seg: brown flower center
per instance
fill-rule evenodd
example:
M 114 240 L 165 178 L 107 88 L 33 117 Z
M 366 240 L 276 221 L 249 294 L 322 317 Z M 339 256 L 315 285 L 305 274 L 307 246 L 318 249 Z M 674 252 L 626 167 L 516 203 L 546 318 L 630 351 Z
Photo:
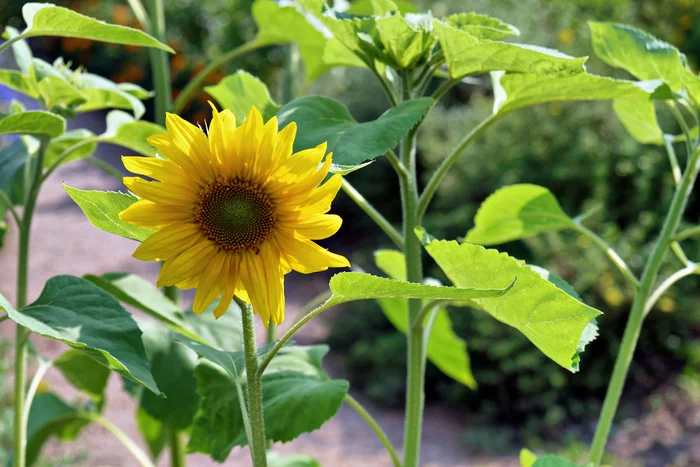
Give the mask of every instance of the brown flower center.
M 223 251 L 235 252 L 243 250 L 258 250 L 259 246 L 270 236 L 277 221 L 275 206 L 264 188 L 247 180 L 235 179 L 223 180 L 219 179 L 202 190 L 195 208 L 195 221 L 199 226 L 203 234 Z

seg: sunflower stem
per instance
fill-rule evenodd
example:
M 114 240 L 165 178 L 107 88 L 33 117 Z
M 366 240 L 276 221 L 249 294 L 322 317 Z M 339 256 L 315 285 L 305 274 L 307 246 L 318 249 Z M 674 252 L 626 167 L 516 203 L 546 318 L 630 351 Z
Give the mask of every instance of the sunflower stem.
M 247 389 L 248 409 L 251 426 L 251 438 L 249 444 L 254 467 L 267 467 L 264 419 L 263 415 L 262 392 L 261 375 L 258 370 L 257 351 L 256 347 L 254 318 L 251 306 L 234 296 L 234 299 L 241 309 L 247 380 Z
M 170 76 L 169 63 L 167 52 L 159 49 L 149 48 L 151 67 L 153 78 L 153 82 L 155 93 L 155 114 L 154 118 L 155 122 L 163 126 L 165 125 L 165 115 L 172 107 L 171 81 Z M 166 44 L 166 28 L 165 21 L 164 4 L 163 0 L 151 0 L 150 5 L 151 9 L 150 14 L 150 34 L 160 41 Z
M 183 441 L 179 432 L 175 429 L 170 429 L 168 434 L 169 438 L 170 452 L 170 467 L 186 467 L 186 459 Z

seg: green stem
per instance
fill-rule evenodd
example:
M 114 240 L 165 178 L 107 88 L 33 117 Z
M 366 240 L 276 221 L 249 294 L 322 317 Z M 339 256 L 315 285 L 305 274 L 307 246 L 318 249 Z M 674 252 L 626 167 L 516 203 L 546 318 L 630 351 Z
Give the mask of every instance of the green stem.
M 682 176 L 682 172 L 677 158 L 675 150 L 673 146 L 673 137 L 669 135 L 664 135 L 664 142 L 667 153 L 672 170 L 672 174 L 676 185 L 679 184 Z
M 14 206 L 7 193 L 0 188 L 0 200 L 2 200 L 7 207 L 11 214 L 18 227 L 21 225 L 21 220 L 18 213 L 15 209 Z
M 342 189 L 384 232 L 397 246 L 399 249 L 403 250 L 404 241 L 401 235 L 388 221 L 384 216 L 375 209 L 373 205 L 366 200 L 344 177 L 342 183 Z
M 183 441 L 180 434 L 176 429 L 170 429 L 168 434 L 169 438 L 170 452 L 170 467 L 186 467 L 186 458 L 184 446 Z
M 159 49 L 149 48 L 151 67 L 153 76 L 155 95 L 155 122 L 163 126 L 165 125 L 165 114 L 171 110 L 172 106 L 171 83 L 170 77 L 169 62 L 167 52 Z M 151 0 L 151 27 L 150 34 L 163 43 L 167 42 L 166 35 L 164 5 L 163 0 Z
M 1 316 L 0 317 L 0 323 L 4 322 L 5 320 L 9 319 L 9 315 L 5 314 Z
M 64 150 L 53 162 L 45 171 L 42 177 L 42 183 L 66 160 L 73 152 L 82 147 L 91 144 L 96 143 L 100 141 L 100 137 L 92 137 L 80 141 Z
M 141 0 L 127 0 L 136 18 L 142 26 L 144 30 L 149 31 L 151 30 L 150 20 Z
M 85 160 L 92 165 L 100 169 L 104 172 L 112 177 L 116 180 L 121 183 L 123 179 L 124 175 L 108 163 L 102 160 L 95 157 L 90 157 Z
M 698 274 L 698 264 L 690 263 L 684 268 L 672 274 L 657 287 L 646 302 L 644 310 L 644 316 L 648 315 L 648 314 L 656 303 L 661 297 L 670 287 L 683 278 L 694 274 Z
M 405 178 L 409 176 L 407 169 L 403 166 L 397 156 L 393 151 L 394 150 L 389 150 L 385 155 L 396 172 L 399 178 Z
M 0 45 L 0 55 L 6 49 L 12 45 L 14 43 L 24 38 L 20 35 L 19 35 L 7 40 L 1 44 Z
M 155 466 L 146 453 L 138 447 L 134 441 L 119 428 L 106 418 L 99 414 L 92 412 L 81 412 L 78 417 L 97 423 L 109 431 L 132 455 L 141 467 L 155 467 Z
M 596 466 L 600 464 L 613 420 L 617 409 L 627 375 L 641 330 L 645 314 L 645 308 L 662 262 L 670 247 L 679 224 L 697 175 L 700 149 L 696 149 L 690 158 L 681 182 L 676 190 L 660 234 L 649 260 L 646 265 L 632 306 L 613 371 L 590 450 L 590 460 Z
M 438 299 L 433 299 L 423 306 L 420 311 L 415 321 L 411 323 L 411 327 L 418 327 L 423 326 L 425 318 L 429 314 L 438 306 L 444 304 L 450 300 Z
M 53 362 L 40 359 L 39 367 L 37 369 L 28 388 L 25 400 L 24 414 L 23 414 L 25 426 L 27 426 L 32 403 L 38 389 L 39 385 L 47 371 L 53 366 Z
M 384 431 L 381 428 L 371 415 L 362 406 L 358 401 L 348 394 L 346 394 L 344 401 L 355 410 L 374 432 L 377 437 L 383 445 L 391 458 L 394 467 L 401 467 L 401 462 L 394 447 Z
M 199 88 L 205 79 L 218 68 L 224 64 L 249 52 L 265 46 L 254 41 L 250 41 L 214 59 L 185 86 L 175 100 L 173 106 L 173 111 L 178 114 L 185 108 L 192 96 Z
M 31 224 L 41 183 L 41 178 L 47 147 L 49 142 L 49 138 L 42 138 L 36 159 L 25 205 L 19 235 L 17 286 L 17 303 L 16 308 L 20 310 L 25 307 L 27 300 L 28 262 Z M 24 416 L 26 374 L 26 346 L 30 331 L 17 323 L 15 343 L 15 358 L 14 367 L 15 373 L 14 396 L 14 467 L 26 467 L 26 425 Z M 28 156 L 27 165 L 32 166 L 31 156 Z
M 442 180 L 459 157 L 472 141 L 478 135 L 504 114 L 492 114 L 481 122 L 466 135 L 455 148 L 442 162 L 430 179 L 419 199 L 417 209 L 417 218 L 420 222 L 425 212 Z
M 696 227 L 689 228 L 682 231 L 677 234 L 674 238 L 675 241 L 681 241 L 694 236 L 700 235 L 700 226 L 696 226 Z
M 262 393 L 261 374 L 258 369 L 257 351 L 255 337 L 255 326 L 252 308 L 235 296 L 236 303 L 241 307 L 247 380 L 248 409 L 251 427 L 251 437 L 249 444 L 254 467 L 266 467 L 267 463 L 266 456 L 266 449 L 265 430 L 263 414 Z
M 586 236 L 591 240 L 604 252 L 623 275 L 633 286 L 638 287 L 639 285 L 639 281 L 624 260 L 620 257 L 618 253 L 600 237 L 592 231 L 584 226 L 579 222 L 574 222 L 572 226 L 577 231 Z
M 398 102 L 395 94 L 386 78 L 381 75 L 373 64 L 367 63 L 368 67 L 375 76 L 375 77 L 381 86 L 391 106 L 394 107 L 396 106 Z

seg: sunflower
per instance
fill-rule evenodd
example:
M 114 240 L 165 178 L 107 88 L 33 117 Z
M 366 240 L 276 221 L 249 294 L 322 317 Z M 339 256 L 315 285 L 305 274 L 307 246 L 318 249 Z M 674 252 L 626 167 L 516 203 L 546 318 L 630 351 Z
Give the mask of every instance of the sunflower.
M 327 238 L 337 232 L 342 222 L 340 216 L 327 214 L 342 182 L 340 175 L 335 175 L 320 185 L 329 173 L 332 157 L 326 154 L 326 142 L 312 149 L 291 153 L 297 126 L 292 122 L 279 132 L 275 116 L 265 124 L 260 113 L 254 106 L 238 128 L 235 117 L 228 109 L 219 113 L 213 106 L 213 116 L 207 133 L 174 114 L 166 114 L 167 133 L 152 136 L 147 140 L 165 158 L 123 157 L 124 166 L 131 172 L 149 177 L 153 182 L 137 177 L 124 177 L 124 184 L 141 199 L 120 213 L 120 219 L 131 224 L 157 230 L 135 250 L 133 257 L 146 261 L 164 261 L 156 285 L 197 288 L 192 311 L 200 314 L 221 295 L 220 301 L 213 312 L 217 318 L 223 315 L 235 294 L 252 305 L 265 324 L 282 322 L 284 317 L 284 275 L 292 270 L 309 273 L 350 265 L 345 257 L 329 252 L 312 241 Z

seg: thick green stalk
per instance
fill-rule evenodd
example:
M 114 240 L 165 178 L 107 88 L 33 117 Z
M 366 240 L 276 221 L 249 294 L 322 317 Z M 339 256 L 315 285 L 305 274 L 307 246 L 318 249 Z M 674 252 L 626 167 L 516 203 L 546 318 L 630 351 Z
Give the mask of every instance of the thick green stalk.
M 698 158 L 700 154 L 700 149 L 696 148 L 690 159 L 682 180 L 675 193 L 660 234 L 650 258 L 646 265 L 632 306 L 606 395 L 590 450 L 590 460 L 596 466 L 600 464 L 613 420 L 617 409 L 627 375 L 641 330 L 645 314 L 645 307 L 663 260 L 671 245 L 693 187 L 698 170 Z
M 249 445 L 254 467 L 267 467 L 264 419 L 263 415 L 262 392 L 261 375 L 258 370 L 257 349 L 256 349 L 254 317 L 251 306 L 236 298 L 236 302 L 241 308 L 247 380 L 248 411 L 250 419 L 252 439 L 249 439 Z
M 48 138 L 43 138 L 34 164 L 32 178 L 27 193 L 27 197 L 19 230 L 19 240 L 16 307 L 19 311 L 27 304 L 27 294 L 28 266 L 30 234 L 32 219 L 39 191 L 46 150 L 49 142 Z M 26 345 L 29 337 L 30 331 L 18 324 L 16 328 L 14 369 L 15 373 L 14 396 L 14 467 L 26 467 L 26 422 L 24 415 L 26 376 Z M 27 163 L 31 168 L 32 160 L 28 157 Z
M 166 52 L 152 47 L 149 51 L 155 94 L 155 122 L 161 125 L 165 125 L 165 113 L 171 110 L 172 106 L 171 84 L 168 57 Z M 151 35 L 162 42 L 166 43 L 166 34 L 164 5 L 163 0 L 151 0 L 151 9 L 150 13 L 151 19 Z
M 170 460 L 170 467 L 186 467 L 186 462 L 185 451 L 183 441 L 179 432 L 174 429 L 170 429 L 169 432 Z

